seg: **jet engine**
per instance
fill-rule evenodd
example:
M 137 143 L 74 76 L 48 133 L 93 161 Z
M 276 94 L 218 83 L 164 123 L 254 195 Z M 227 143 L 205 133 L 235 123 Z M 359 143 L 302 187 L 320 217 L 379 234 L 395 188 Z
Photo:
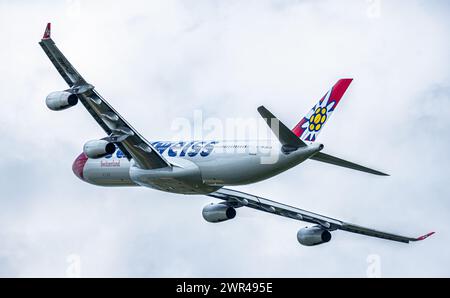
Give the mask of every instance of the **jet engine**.
M 94 159 L 103 157 L 111 154 L 115 152 L 116 148 L 115 144 L 109 142 L 105 140 L 93 140 L 86 142 L 83 148 L 83 151 L 88 158 L 92 158 Z
M 234 218 L 236 215 L 236 210 L 232 207 L 222 204 L 215 204 L 211 203 L 211 204 L 204 207 L 202 213 L 204 219 L 209 222 L 214 223 L 225 221 Z
M 299 230 L 297 234 L 297 238 L 299 243 L 306 246 L 312 246 L 328 242 L 331 240 L 331 233 L 327 230 L 319 226 L 314 226 L 312 227 L 306 227 Z
M 46 99 L 46 104 L 48 108 L 54 111 L 59 111 L 67 109 L 74 106 L 78 103 L 78 99 L 77 95 L 64 91 L 56 91 L 58 92 L 53 92 L 48 95 Z

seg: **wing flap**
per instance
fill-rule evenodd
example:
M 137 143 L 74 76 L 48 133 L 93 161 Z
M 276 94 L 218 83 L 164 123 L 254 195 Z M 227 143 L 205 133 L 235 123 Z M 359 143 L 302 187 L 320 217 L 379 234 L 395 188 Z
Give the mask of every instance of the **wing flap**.
M 375 237 L 390 240 L 399 242 L 408 243 L 415 240 L 415 238 L 406 237 L 397 235 L 390 233 L 383 232 L 375 230 L 348 223 L 343 223 L 340 229 L 346 231 L 363 235 Z
M 140 167 L 146 169 L 153 169 L 171 166 L 169 162 L 165 160 L 153 146 L 142 136 L 123 118 L 94 90 L 90 92 L 79 96 L 80 100 L 99 125 L 101 126 L 108 135 L 110 141 L 115 142 L 129 159 L 133 158 Z M 91 98 L 101 101 L 101 104 L 93 104 Z M 112 122 L 111 118 L 116 120 Z M 109 115 L 107 117 L 103 115 Z

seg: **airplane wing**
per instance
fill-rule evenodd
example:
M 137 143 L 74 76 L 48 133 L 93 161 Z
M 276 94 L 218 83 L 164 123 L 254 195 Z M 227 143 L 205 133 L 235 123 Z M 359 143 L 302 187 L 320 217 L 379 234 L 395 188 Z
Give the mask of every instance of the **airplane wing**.
M 222 188 L 217 191 L 207 195 L 209 196 L 226 201 L 226 204 L 234 208 L 243 207 L 247 207 L 274 214 L 285 217 L 318 225 L 327 230 L 331 231 L 336 230 L 340 230 L 394 241 L 406 243 L 423 240 L 435 233 L 433 232 L 416 238 L 414 237 L 408 237 L 380 231 L 356 225 L 301 209 L 287 205 L 235 190 L 224 188 Z
M 77 95 L 78 98 L 95 120 L 103 129 L 108 135 L 108 140 L 117 144 L 128 159 L 133 159 L 140 168 L 147 169 L 151 169 L 167 167 L 171 166 L 169 162 L 143 137 L 118 113 L 112 107 L 94 88 L 91 84 L 87 83 L 56 46 L 54 42 L 51 38 L 51 25 L 50 22 L 47 26 L 44 36 L 39 44 L 70 88 L 67 91 Z

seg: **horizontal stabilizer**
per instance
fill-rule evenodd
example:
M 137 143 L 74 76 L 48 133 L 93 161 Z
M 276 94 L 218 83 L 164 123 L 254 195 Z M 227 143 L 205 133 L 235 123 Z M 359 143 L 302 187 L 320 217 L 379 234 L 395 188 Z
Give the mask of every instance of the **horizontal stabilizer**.
M 300 147 L 308 146 L 299 138 L 288 128 L 280 121 L 268 110 L 264 106 L 260 106 L 257 110 L 264 119 L 270 128 L 276 136 L 280 142 L 285 148 L 289 148 L 296 149 Z
M 383 176 L 389 176 L 389 175 L 376 170 L 371 169 L 342 159 L 333 156 L 320 152 L 309 158 L 311 159 L 322 162 L 332 164 L 338 166 L 344 167 L 372 174 Z

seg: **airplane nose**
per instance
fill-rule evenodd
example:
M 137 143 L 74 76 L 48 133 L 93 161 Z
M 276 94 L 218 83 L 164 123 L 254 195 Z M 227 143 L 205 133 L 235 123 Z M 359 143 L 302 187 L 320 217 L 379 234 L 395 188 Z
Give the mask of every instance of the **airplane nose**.
M 88 158 L 84 153 L 81 153 L 75 160 L 73 163 L 72 168 L 73 173 L 79 178 L 84 181 L 83 170 Z

